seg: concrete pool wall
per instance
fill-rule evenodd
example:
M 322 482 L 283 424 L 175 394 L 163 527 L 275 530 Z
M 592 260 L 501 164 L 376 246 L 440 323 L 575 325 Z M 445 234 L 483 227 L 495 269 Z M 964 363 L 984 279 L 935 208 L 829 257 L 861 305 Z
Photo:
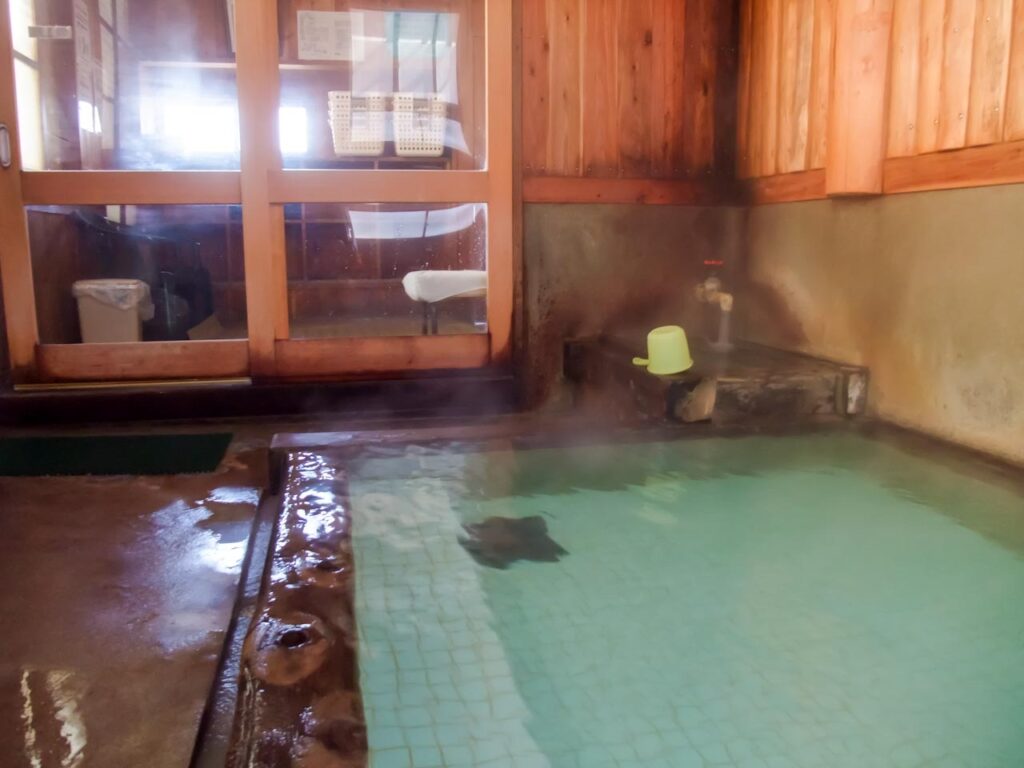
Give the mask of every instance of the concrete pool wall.
M 1024 260 L 1024 184 L 850 200 L 826 200 L 754 207 L 747 212 L 745 282 L 737 302 L 744 337 L 788 349 L 868 366 L 872 377 L 868 408 L 878 417 L 1014 461 L 1024 462 Z

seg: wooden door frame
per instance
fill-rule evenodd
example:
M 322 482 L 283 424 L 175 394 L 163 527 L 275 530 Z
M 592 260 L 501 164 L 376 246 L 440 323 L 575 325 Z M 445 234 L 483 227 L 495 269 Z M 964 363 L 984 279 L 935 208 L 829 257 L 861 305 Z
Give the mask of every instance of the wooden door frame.
M 241 171 L 21 171 L 9 0 L 0 0 L 0 119 L 10 130 L 14 165 L 0 174 L 0 270 L 12 371 L 15 382 L 221 378 L 251 375 L 258 378 L 336 377 L 445 369 L 465 369 L 508 364 L 511 358 L 514 289 L 513 162 L 513 0 L 485 0 L 486 102 L 486 168 L 472 171 L 284 170 L 277 142 L 279 88 L 278 0 L 252 0 L 236 4 L 236 13 L 245 13 L 244 23 L 235 25 L 241 148 Z M 91 205 L 96 204 L 151 205 L 242 205 L 248 334 L 247 340 L 52 345 L 39 342 L 25 205 Z M 487 205 L 488 335 L 350 338 L 299 340 L 290 339 L 284 235 L 284 204 L 310 202 L 363 203 L 483 203 Z

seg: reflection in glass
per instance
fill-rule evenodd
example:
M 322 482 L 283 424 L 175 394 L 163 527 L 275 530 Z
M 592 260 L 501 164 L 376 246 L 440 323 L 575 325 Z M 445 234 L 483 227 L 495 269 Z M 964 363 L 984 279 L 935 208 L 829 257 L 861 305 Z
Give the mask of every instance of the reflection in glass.
M 456 0 L 444 4 L 444 12 L 430 10 L 430 2 L 423 3 L 419 9 L 404 11 L 366 9 L 346 0 L 336 0 L 332 10 L 307 10 L 293 0 L 279 0 L 281 48 L 281 103 L 285 108 L 304 111 L 306 118 L 306 151 L 285 151 L 285 167 L 330 168 L 360 167 L 477 169 L 485 166 L 483 100 L 483 4 L 473 0 Z
M 15 48 L 18 110 L 24 168 L 31 170 L 126 169 L 235 169 L 239 167 L 238 114 L 234 48 L 225 0 L 193 0 L 188 3 L 154 2 L 91 2 L 87 0 L 12 0 L 10 10 Z
M 32 207 L 27 210 L 39 329 L 42 343 L 55 344 L 90 342 L 191 340 L 243 338 L 247 335 L 240 208 L 224 206 L 82 206 L 74 207 Z
M 366 205 L 308 204 L 285 206 L 289 306 L 292 338 L 383 336 L 486 333 L 486 206 L 481 204 L 447 205 Z

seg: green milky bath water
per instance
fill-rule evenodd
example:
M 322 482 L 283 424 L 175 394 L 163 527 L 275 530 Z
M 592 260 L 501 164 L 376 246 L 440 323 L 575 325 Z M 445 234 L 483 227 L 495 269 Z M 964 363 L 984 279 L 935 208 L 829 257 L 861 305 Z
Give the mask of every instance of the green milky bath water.
M 1013 487 L 954 463 L 916 457 L 905 448 L 847 433 L 791 437 L 759 437 L 565 449 L 453 451 L 411 448 L 398 456 L 364 460 L 352 477 L 361 678 L 373 768 L 553 766 L 884 768 L 890 766 L 1024 766 L 1024 503 Z M 551 537 L 570 553 L 557 563 L 518 562 L 505 571 L 480 566 L 458 543 L 462 525 L 496 517 L 543 517 Z

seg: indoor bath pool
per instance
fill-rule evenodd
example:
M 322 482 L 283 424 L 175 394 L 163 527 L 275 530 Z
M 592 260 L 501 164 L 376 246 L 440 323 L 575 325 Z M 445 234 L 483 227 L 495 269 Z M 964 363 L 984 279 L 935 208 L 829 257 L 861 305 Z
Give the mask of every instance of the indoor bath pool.
M 351 474 L 360 678 L 373 768 L 512 766 L 764 767 L 1021 766 L 1024 754 L 1024 504 L 1012 482 L 960 460 L 920 454 L 921 446 L 847 433 L 713 439 L 566 449 L 443 450 L 409 446 L 356 461 Z

